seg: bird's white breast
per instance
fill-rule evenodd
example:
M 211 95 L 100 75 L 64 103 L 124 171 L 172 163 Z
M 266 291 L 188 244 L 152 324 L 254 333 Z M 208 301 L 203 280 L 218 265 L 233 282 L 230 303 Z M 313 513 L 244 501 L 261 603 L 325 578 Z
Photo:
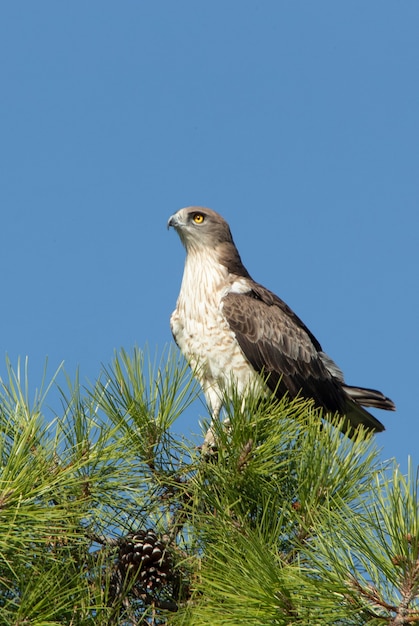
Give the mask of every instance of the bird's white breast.
M 229 291 L 242 292 L 244 288 L 239 279 L 235 280 L 230 277 L 226 268 L 218 263 L 207 254 L 202 258 L 196 253 L 187 257 L 181 288 L 176 308 L 171 317 L 171 328 L 177 343 L 193 369 L 202 387 L 208 403 L 217 414 L 219 410 L 223 391 L 229 388 L 233 382 L 239 393 L 243 392 L 250 386 L 261 385 L 259 377 L 244 356 L 235 336 L 222 312 L 222 299 Z

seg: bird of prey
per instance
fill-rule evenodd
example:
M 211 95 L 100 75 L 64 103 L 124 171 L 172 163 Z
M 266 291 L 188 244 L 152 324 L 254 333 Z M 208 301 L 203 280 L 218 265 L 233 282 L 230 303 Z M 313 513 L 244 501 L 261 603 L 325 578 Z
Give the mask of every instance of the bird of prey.
M 234 388 L 240 397 L 245 397 L 249 390 L 259 393 L 273 392 L 279 398 L 287 394 L 290 399 L 300 396 L 313 399 L 316 406 L 322 408 L 325 415 L 339 414 L 346 417 L 345 429 L 350 435 L 360 423 L 370 431 L 384 431 L 384 425 L 363 407 L 395 410 L 395 404 L 378 390 L 346 385 L 341 370 L 322 349 L 320 343 L 295 313 L 276 295 L 253 280 L 243 264 L 226 221 L 216 211 L 201 207 L 188 207 L 179 210 L 168 220 L 168 227 L 174 227 L 186 249 L 186 259 L 181 287 L 176 306 L 170 320 L 173 337 L 198 378 L 213 418 L 217 420 L 225 395 Z

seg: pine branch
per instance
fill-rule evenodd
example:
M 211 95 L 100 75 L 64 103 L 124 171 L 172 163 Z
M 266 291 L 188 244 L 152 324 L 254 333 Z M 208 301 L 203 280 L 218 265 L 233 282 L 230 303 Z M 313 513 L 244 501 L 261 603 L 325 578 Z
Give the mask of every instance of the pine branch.
M 5 626 L 31 621 L 34 625 L 84 624 L 145 624 L 220 625 L 244 623 L 257 625 L 294 623 L 343 626 L 419 624 L 419 523 L 417 479 L 411 470 L 406 478 L 395 467 L 391 475 L 380 466 L 373 438 L 360 431 L 352 441 L 340 433 L 339 422 L 325 423 L 310 402 L 233 397 L 226 405 L 226 422 L 214 423 L 216 453 L 204 457 L 194 445 L 171 431 L 177 419 L 197 395 L 186 366 L 173 355 L 152 360 L 136 349 L 131 356 L 122 351 L 87 391 L 77 379 L 60 386 L 62 406 L 53 422 L 47 422 L 42 404 L 57 382 L 44 379 L 42 389 L 31 403 L 27 367 L 23 376 L 9 367 L 9 381 L 3 381 L 0 402 L 0 605 Z

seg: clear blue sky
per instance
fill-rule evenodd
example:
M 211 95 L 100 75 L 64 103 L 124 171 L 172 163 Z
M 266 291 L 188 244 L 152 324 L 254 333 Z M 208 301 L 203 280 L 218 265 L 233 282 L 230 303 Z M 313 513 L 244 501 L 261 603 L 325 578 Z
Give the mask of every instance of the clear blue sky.
M 395 456 L 404 468 L 408 453 L 418 462 L 419 230 L 419 2 L 376 0 L 327 1 L 243 0 L 92 1 L 21 0 L 0 3 L 0 187 L 2 304 L 1 308 L 0 375 L 4 377 L 6 353 L 14 364 L 28 354 L 33 387 L 38 384 L 46 355 L 52 372 L 63 359 L 71 377 L 79 364 L 82 379 L 94 380 L 119 346 L 129 351 L 136 345 L 162 348 L 172 340 L 168 322 L 180 285 L 184 253 L 175 232 L 166 230 L 167 218 L 181 206 L 200 203 L 218 211 L 229 221 L 243 260 L 253 277 L 280 295 L 297 312 L 344 371 L 348 383 L 379 388 L 396 401 L 397 414 L 377 412 L 388 428 L 379 438 L 384 459 Z M 182 432 L 197 432 L 198 413 L 205 414 L 200 404 L 177 425 Z

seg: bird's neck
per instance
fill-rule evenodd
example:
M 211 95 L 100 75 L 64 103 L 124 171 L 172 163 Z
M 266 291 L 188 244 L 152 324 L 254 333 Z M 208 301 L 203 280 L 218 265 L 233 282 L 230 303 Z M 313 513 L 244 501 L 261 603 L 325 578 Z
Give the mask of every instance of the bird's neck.
M 215 250 L 208 250 L 203 251 L 197 250 L 189 251 L 186 258 L 181 288 L 179 296 L 180 303 L 185 299 L 189 302 L 193 300 L 197 301 L 212 298 L 219 301 L 223 296 L 226 288 L 230 281 L 229 273 L 227 267 L 219 262 Z

